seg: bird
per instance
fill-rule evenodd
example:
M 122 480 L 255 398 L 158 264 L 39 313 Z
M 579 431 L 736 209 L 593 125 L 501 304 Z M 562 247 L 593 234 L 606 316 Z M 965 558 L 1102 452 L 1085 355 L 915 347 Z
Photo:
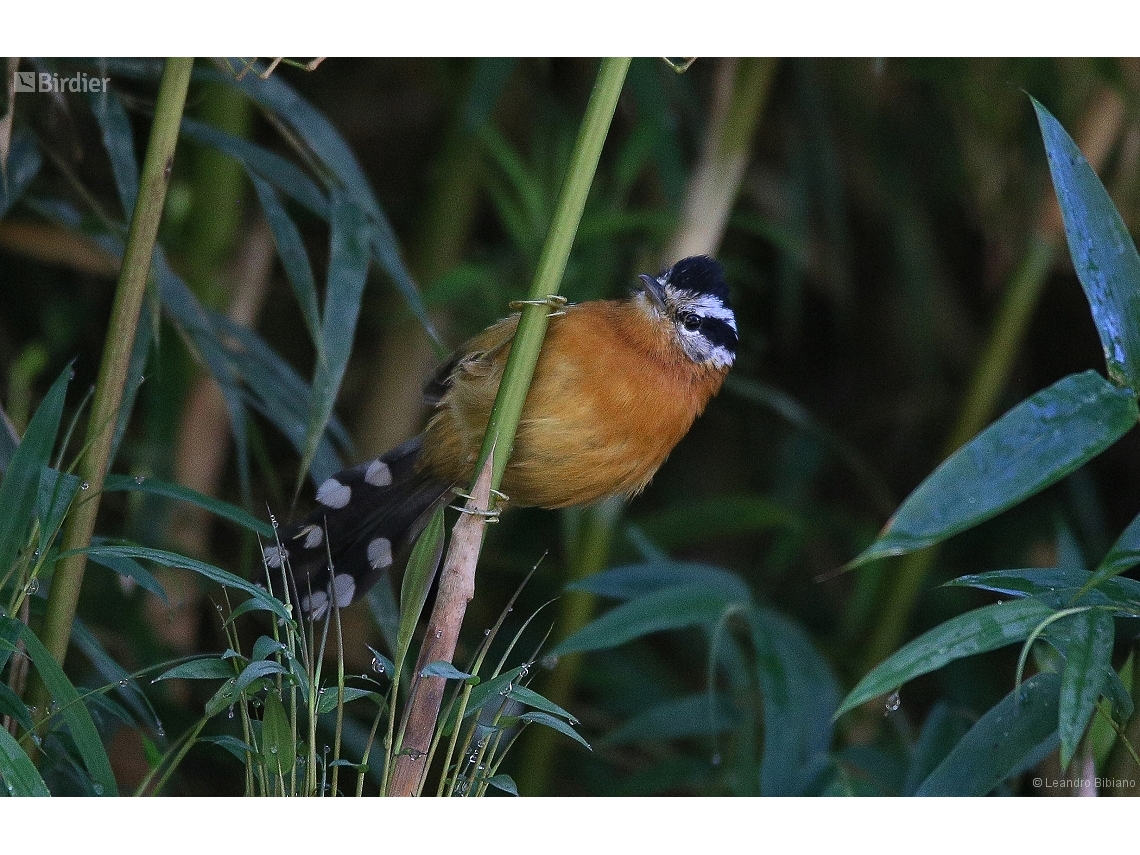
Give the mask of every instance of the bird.
M 636 288 L 624 298 L 570 303 L 551 316 L 500 488 L 510 505 L 552 508 L 587 505 L 612 496 L 631 497 L 641 492 L 723 383 L 736 358 L 738 335 L 723 268 L 717 260 L 703 255 L 681 259 L 656 276 L 640 273 Z M 473 481 L 476 461 L 520 317 L 515 313 L 485 329 L 460 347 L 425 386 L 425 399 L 434 409 L 422 433 L 380 456 L 334 474 L 316 488 L 316 507 L 306 519 L 286 527 L 263 553 L 264 572 L 287 570 L 302 614 L 315 620 L 360 598 L 405 556 L 435 510 Z

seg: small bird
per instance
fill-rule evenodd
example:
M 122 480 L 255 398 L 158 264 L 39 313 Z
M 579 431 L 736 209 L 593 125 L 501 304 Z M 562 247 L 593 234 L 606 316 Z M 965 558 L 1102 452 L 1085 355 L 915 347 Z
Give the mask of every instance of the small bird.
M 514 505 L 550 508 L 584 505 L 615 495 L 632 496 L 641 491 L 719 389 L 735 359 L 738 333 L 721 264 L 705 255 L 682 259 L 656 277 L 641 273 L 639 289 L 626 298 L 571 304 L 551 318 L 500 488 Z M 302 613 L 319 620 L 333 603 L 343 608 L 364 594 L 408 550 L 436 507 L 473 481 L 475 464 L 519 319 L 517 313 L 492 325 L 462 346 L 425 387 L 425 396 L 435 410 L 423 433 L 381 456 L 338 473 L 321 484 L 315 494 L 318 506 L 306 520 L 285 530 L 263 556 L 267 570 L 280 570 L 287 558 Z

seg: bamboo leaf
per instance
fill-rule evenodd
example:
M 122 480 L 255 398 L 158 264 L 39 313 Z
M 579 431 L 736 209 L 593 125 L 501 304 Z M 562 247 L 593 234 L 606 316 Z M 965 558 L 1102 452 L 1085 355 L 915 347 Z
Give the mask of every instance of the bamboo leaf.
M 1054 614 L 1055 610 L 1038 598 L 1026 598 L 983 607 L 955 617 L 932 629 L 906 645 L 865 676 L 844 700 L 835 714 L 836 718 L 867 701 L 895 690 L 909 680 L 942 667 L 952 661 L 1022 641 L 1040 624 Z
M 918 796 L 984 796 L 1009 777 L 1037 762 L 1056 746 L 1057 738 L 1057 709 L 1060 678 L 1054 673 L 1039 673 L 1024 683 L 987 712 L 966 734 L 917 790 Z
M 827 764 L 833 728 L 833 714 L 839 702 L 839 688 L 830 668 L 815 649 L 803 630 L 773 610 L 758 607 L 750 611 L 748 616 L 752 640 L 757 652 L 757 676 L 763 701 L 764 721 L 764 747 L 760 773 L 760 791 L 765 796 L 804 795 L 811 782 Z
M 1120 215 L 1096 173 L 1063 127 L 1038 101 L 1032 100 L 1044 141 L 1049 165 L 1063 219 L 1072 262 L 1087 297 L 1103 348 L 1109 375 L 1117 383 L 1135 390 L 1140 389 L 1140 255 Z
M 6 788 L 8 796 L 41 797 L 51 796 L 50 792 L 31 760 L 11 734 L 6 729 L 0 728 L 0 780 Z
M 139 164 L 134 144 L 134 134 L 128 117 L 121 101 L 114 91 L 88 94 L 88 102 L 100 127 L 103 144 L 109 158 L 125 220 L 129 221 L 134 211 L 139 189 Z
M 537 723 L 541 724 L 567 736 L 582 745 L 588 750 L 593 750 L 588 742 L 569 724 L 563 720 L 547 713 L 535 711 L 525 713 L 519 716 L 519 721 Z
M 1023 401 L 943 462 L 903 503 L 876 541 L 850 563 L 855 567 L 881 557 L 900 554 L 927 547 L 982 522 L 1050 486 L 1108 448 L 1136 424 L 1138 413 L 1135 396 L 1092 371 L 1069 376 Z
M 0 180 L 0 219 L 4 216 L 21 196 L 38 172 L 43 163 L 34 136 L 25 130 L 21 130 L 14 135 L 8 155 L 6 180 Z
M 1107 674 L 1111 669 L 1111 657 L 1115 636 L 1114 619 L 1104 611 L 1090 609 L 1062 619 L 1051 625 L 1050 629 L 1064 622 L 1067 633 L 1067 642 L 1061 651 L 1065 658 L 1065 664 L 1061 674 L 1058 719 L 1061 753 L 1060 757 L 1062 770 L 1068 767 L 1096 706 L 1097 700 L 1103 692 Z
M 298 228 L 281 203 L 273 187 L 260 177 L 251 174 L 250 176 L 272 234 L 276 248 L 288 281 L 293 290 L 312 341 L 317 345 L 320 339 L 320 317 L 316 283 L 311 264 L 303 239 Z
M 559 656 L 574 652 L 608 649 L 652 633 L 698 625 L 709 625 L 715 623 L 729 607 L 748 603 L 748 599 L 742 600 L 736 591 L 719 590 L 700 583 L 665 588 L 623 603 L 573 634 L 555 647 L 551 654 Z
M 269 691 L 265 698 L 261 743 L 261 758 L 267 769 L 270 777 L 270 792 L 277 792 L 277 785 L 284 778 L 288 777 L 296 761 L 296 744 L 288 714 L 276 692 Z
M 93 792 L 97 795 L 113 796 L 119 793 L 106 751 L 93 721 L 77 690 L 64 673 L 59 665 L 32 631 L 24 625 L 9 618 L 0 618 L 0 624 L 16 624 L 16 629 L 45 687 L 58 708 L 58 714 L 69 729 L 84 766 L 91 778 Z
M 318 451 L 318 446 L 331 416 L 351 352 L 369 265 L 367 250 L 367 227 L 362 211 L 354 202 L 338 191 L 334 191 L 330 213 L 330 255 L 324 305 L 317 348 L 317 358 L 305 438 L 302 448 L 301 473 L 308 471 Z M 313 472 L 314 481 L 323 482 L 334 470 Z
M 153 679 L 153 683 L 169 679 L 230 679 L 236 676 L 234 665 L 230 660 L 214 657 L 194 659 L 180 664 L 169 669 Z
M 0 562 L 0 576 L 7 572 L 26 540 L 36 507 L 43 468 L 48 465 L 56 441 L 68 384 L 72 374 L 70 364 L 58 376 L 34 414 L 0 484 Z
M 127 491 L 159 496 L 189 503 L 201 508 L 217 516 L 235 523 L 266 538 L 273 539 L 274 531 L 271 524 L 256 517 L 239 507 L 183 486 L 150 476 L 108 475 L 104 488 L 105 492 Z
M 397 634 L 396 653 L 396 669 L 401 671 L 443 553 L 445 535 L 444 528 L 444 510 L 441 506 L 433 514 L 424 530 L 417 539 L 408 560 L 401 586 L 400 621 Z M 373 650 L 375 657 L 380 655 Z
M 225 587 L 246 592 L 278 617 L 288 620 L 290 616 L 284 605 L 278 601 L 257 585 L 210 564 L 171 552 L 145 547 L 126 545 L 93 545 L 86 550 L 89 559 L 99 561 L 104 559 L 129 558 L 153 561 L 163 566 L 190 570 Z

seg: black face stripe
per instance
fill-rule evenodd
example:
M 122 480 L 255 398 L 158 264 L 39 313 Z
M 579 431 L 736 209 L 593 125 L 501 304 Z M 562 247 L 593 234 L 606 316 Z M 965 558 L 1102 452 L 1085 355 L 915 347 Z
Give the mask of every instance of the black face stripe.
M 703 316 L 700 334 L 709 340 L 713 345 L 722 347 L 735 356 L 738 342 L 738 333 L 725 321 L 718 318 Z

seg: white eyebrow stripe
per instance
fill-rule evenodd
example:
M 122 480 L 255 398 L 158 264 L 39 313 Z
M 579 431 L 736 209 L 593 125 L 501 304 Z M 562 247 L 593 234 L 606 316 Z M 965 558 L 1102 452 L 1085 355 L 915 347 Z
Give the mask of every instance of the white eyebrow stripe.
M 709 295 L 704 295 L 690 303 L 692 310 L 706 317 L 714 318 L 724 321 L 736 331 L 735 317 L 732 310 L 724 306 L 722 301 L 717 297 Z

